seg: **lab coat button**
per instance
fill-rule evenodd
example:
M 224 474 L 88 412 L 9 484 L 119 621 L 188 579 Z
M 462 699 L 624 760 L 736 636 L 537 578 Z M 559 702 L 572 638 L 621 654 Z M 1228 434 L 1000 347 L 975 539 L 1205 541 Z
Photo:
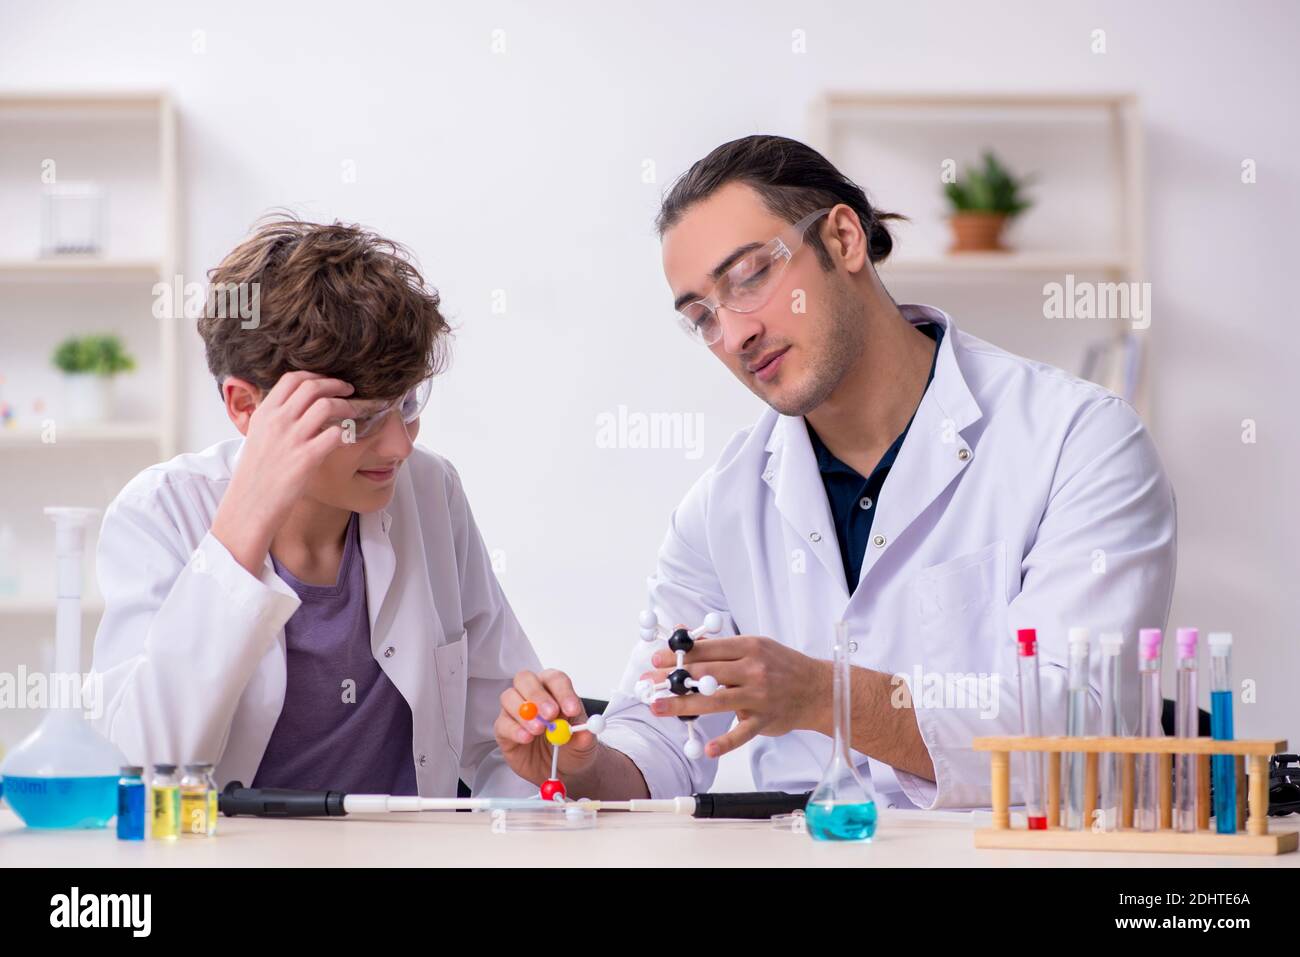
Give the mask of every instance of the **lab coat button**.
M 886 545 L 887 541 L 886 537 L 879 534 L 873 537 L 873 544 L 878 548 L 882 548 Z
M 957 453 L 959 460 L 964 461 L 962 462 L 969 460 L 971 453 L 969 449 L 965 448 L 961 448 Z
M 764 472 L 763 471 L 762 476 L 765 481 L 770 481 L 773 477 L 774 474 L 772 470 L 768 470 Z
M 817 543 L 821 541 L 821 535 L 817 532 L 812 532 L 809 536 L 810 541 Z
M 418 759 L 419 765 L 423 767 L 426 763 L 426 755 L 421 754 Z
M 395 653 L 395 649 L 391 646 L 386 648 L 384 652 L 384 657 L 391 658 Z
M 858 645 L 856 641 L 850 641 L 848 648 L 851 653 L 856 653 L 858 650 Z

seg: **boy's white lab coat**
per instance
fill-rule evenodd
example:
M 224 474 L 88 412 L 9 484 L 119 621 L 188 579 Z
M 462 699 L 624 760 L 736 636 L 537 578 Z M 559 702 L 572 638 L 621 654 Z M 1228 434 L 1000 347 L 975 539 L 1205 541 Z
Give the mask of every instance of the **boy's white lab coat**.
M 93 671 L 101 681 L 105 705 L 99 727 L 135 763 L 213 761 L 219 786 L 236 779 L 251 784 L 281 711 L 286 687 L 285 624 L 301 601 L 275 573 L 269 555 L 258 578 L 250 574 L 209 531 L 244 441 L 237 438 L 147 469 L 131 481 L 106 511 L 98 543 L 96 568 L 106 607 L 95 641 Z M 500 588 L 455 469 L 442 458 L 417 446 L 398 473 L 393 498 L 387 509 L 359 516 L 373 657 L 412 709 L 412 754 L 420 796 L 454 796 L 459 776 L 479 795 L 531 795 L 536 789 L 513 774 L 501 758 L 492 733 L 501 694 L 519 669 L 539 670 L 538 660 Z
M 1094 637 L 1102 630 L 1125 634 L 1123 713 L 1132 728 L 1137 715 L 1136 630 L 1166 625 L 1175 573 L 1175 509 L 1172 491 L 1144 426 L 1129 405 L 1109 392 L 1050 367 L 1014 356 L 956 329 L 944 313 L 926 306 L 901 306 L 909 322 L 937 321 L 946 327 L 933 378 L 880 495 L 857 589 L 850 597 L 825 491 L 803 419 L 766 411 L 754 427 L 739 432 L 675 510 L 650 585 L 650 601 L 664 626 L 699 624 L 707 610 L 724 612 L 734 633 L 769 636 L 815 658 L 830 659 L 835 622 L 849 623 L 853 665 L 902 676 L 910 690 L 920 732 L 934 764 L 936 784 L 856 754 L 887 803 L 927 807 L 982 807 L 991 804 L 989 756 L 970 748 L 974 736 L 1020 733 L 1013 629 L 1038 628 L 1044 733 L 1063 733 L 1066 701 L 1066 633 L 1072 625 L 1092 628 L 1090 728 L 1098 730 L 1100 663 Z M 641 769 L 653 798 L 708 790 L 717 760 L 688 761 L 683 754 L 684 724 L 654 716 L 629 693 L 654 646 L 634 652 L 602 740 L 628 754 Z M 755 738 L 750 763 L 758 788 L 798 791 L 814 788 L 830 753 L 830 739 L 816 732 Z M 727 731 L 732 713 L 699 719 L 708 739 Z M 1019 760 L 1012 763 L 1017 794 L 1022 780 Z

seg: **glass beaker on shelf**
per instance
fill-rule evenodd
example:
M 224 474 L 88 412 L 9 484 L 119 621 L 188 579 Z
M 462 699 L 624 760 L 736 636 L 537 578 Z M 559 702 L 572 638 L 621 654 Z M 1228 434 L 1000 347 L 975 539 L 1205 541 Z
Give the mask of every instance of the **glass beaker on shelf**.
M 817 841 L 869 842 L 876 831 L 877 811 L 873 788 L 859 774 L 850 755 L 850 692 L 851 688 L 847 623 L 839 622 L 836 626 L 833 665 L 833 685 L 834 733 L 831 757 L 805 808 L 807 832 Z

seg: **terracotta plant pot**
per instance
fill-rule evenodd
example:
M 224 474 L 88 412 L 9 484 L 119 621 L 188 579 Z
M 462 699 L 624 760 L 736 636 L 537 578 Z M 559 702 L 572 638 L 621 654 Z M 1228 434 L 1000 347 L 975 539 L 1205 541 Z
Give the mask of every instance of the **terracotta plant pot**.
M 959 212 L 951 214 L 950 219 L 954 240 L 949 252 L 1003 251 L 1007 248 L 1001 242 L 1002 233 L 1008 218 L 1005 214 L 982 212 Z

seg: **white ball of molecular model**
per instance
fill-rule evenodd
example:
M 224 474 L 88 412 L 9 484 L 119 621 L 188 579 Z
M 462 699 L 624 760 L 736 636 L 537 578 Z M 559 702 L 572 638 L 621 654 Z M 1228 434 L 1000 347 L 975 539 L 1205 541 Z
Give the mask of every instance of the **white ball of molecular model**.
M 721 688 L 714 676 L 706 675 L 696 679 L 691 677 L 684 664 L 685 655 L 693 648 L 695 641 L 705 636 L 720 633 L 723 623 L 722 616 L 716 612 L 708 613 L 699 627 L 689 630 L 680 625 L 668 633 L 659 626 L 657 617 L 653 611 L 647 610 L 640 613 L 640 639 L 649 642 L 664 640 L 676 656 L 676 665 L 664 681 L 656 683 L 646 679 L 636 682 L 635 693 L 643 703 L 649 704 L 656 699 L 673 695 L 679 696 L 694 693 L 711 696 Z M 687 726 L 688 738 L 683 750 L 688 759 L 695 760 L 703 755 L 703 746 L 695 726 L 696 716 L 678 716 Z

